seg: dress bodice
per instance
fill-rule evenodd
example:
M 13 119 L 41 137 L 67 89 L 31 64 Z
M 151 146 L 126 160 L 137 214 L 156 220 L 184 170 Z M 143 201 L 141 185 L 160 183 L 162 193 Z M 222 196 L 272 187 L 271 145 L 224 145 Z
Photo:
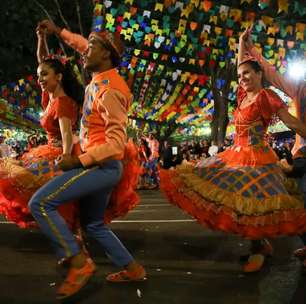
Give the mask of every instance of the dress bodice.
M 244 108 L 240 108 L 240 104 L 245 96 L 245 92 L 238 94 L 238 106 L 234 114 L 234 120 L 236 133 L 235 134 L 235 145 L 242 146 L 261 146 L 266 145 L 265 139 L 265 135 L 268 127 L 271 121 L 273 116 L 277 113 L 279 109 L 285 106 L 281 99 L 273 91 L 266 89 L 262 89 L 257 95 L 251 104 Z
M 62 96 L 57 98 L 50 104 L 46 107 L 43 115 L 40 121 L 41 125 L 47 133 L 48 139 L 48 143 L 49 143 L 55 146 L 61 146 L 61 135 L 59 123 L 59 118 L 64 117 L 71 119 L 72 130 L 75 130 L 77 119 L 78 112 L 76 103 L 70 97 L 66 96 Z

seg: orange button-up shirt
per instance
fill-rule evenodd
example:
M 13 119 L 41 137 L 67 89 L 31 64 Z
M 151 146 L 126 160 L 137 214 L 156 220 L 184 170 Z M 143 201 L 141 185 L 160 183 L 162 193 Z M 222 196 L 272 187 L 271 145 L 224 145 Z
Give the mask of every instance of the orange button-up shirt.
M 86 167 L 94 165 L 110 159 L 121 159 L 123 158 L 127 137 L 126 131 L 128 116 L 128 110 L 132 99 L 132 95 L 125 81 L 119 74 L 115 68 L 110 70 L 95 74 L 90 83 L 86 89 L 82 116 L 81 120 L 80 137 L 81 148 L 84 153 L 78 156 L 83 166 Z M 66 43 L 81 53 L 83 53 L 87 48 L 88 43 L 86 39 L 80 35 L 71 33 L 64 29 L 60 35 Z

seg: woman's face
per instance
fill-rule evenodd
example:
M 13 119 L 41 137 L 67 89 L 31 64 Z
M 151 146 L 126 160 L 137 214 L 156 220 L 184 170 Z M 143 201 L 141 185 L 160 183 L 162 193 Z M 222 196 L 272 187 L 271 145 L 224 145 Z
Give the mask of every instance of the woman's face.
M 244 63 L 238 67 L 238 81 L 241 86 L 245 91 L 250 92 L 255 91 L 261 88 L 262 88 L 262 73 L 261 71 L 257 72 L 253 69 L 251 65 L 247 63 Z
M 45 63 L 41 63 L 38 67 L 37 71 L 38 81 L 42 89 L 42 90 L 47 91 L 52 94 L 55 90 L 60 84 L 61 78 L 62 80 L 62 75 L 61 73 L 57 74 L 55 73 L 54 69 L 49 66 L 49 65 Z

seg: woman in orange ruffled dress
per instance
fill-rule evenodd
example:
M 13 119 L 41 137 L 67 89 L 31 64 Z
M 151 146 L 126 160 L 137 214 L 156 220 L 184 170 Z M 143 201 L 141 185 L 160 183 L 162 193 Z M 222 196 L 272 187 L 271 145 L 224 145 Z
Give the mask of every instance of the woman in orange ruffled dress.
M 67 154 L 76 153 L 76 147 L 73 143 L 73 132 L 77 126 L 79 108 L 77 103 L 81 104 L 83 99 L 83 89 L 74 76 L 69 63 L 63 63 L 59 60 L 54 58 L 48 58 L 43 50 L 47 50 L 45 36 L 41 31 L 37 31 L 38 41 L 38 54 L 39 65 L 37 71 L 39 83 L 42 89 L 42 102 L 43 114 L 40 121 L 41 125 L 46 132 L 48 137 L 48 144 L 32 148 L 22 156 L 21 162 L 8 158 L 1 159 L 0 164 L 0 212 L 5 215 L 7 219 L 14 222 L 21 227 L 24 228 L 34 225 L 34 221 L 28 209 L 28 202 L 33 194 L 44 184 L 53 177 L 60 173 L 56 166 L 56 158 L 62 154 Z M 77 209 L 73 202 L 61 207 L 60 212 L 71 227 L 77 225 L 77 217 L 76 213 Z
M 22 162 L 18 162 L 12 159 L 0 159 L 0 213 L 5 215 L 7 219 L 14 222 L 22 228 L 30 227 L 36 224 L 28 208 L 28 202 L 34 193 L 54 176 L 61 174 L 56 165 L 56 158 L 62 154 L 80 154 L 79 143 L 73 144 L 73 132 L 76 128 L 78 116 L 78 106 L 75 100 L 77 100 L 79 105 L 83 102 L 83 88 L 76 80 L 68 62 L 62 63 L 59 59 L 48 59 L 46 37 L 44 33 L 38 25 L 37 31 L 38 41 L 37 57 L 39 62 L 38 73 L 38 79 L 43 91 L 42 96 L 42 105 L 44 112 L 40 122 L 48 136 L 48 144 L 32 149 L 22 156 Z M 139 203 L 139 195 L 135 192 L 140 172 L 138 150 L 130 138 L 125 147 L 124 158 L 122 162 L 124 168 L 121 180 L 114 189 L 104 215 L 104 223 L 109 223 L 115 218 L 124 216 Z M 79 209 L 76 202 L 71 202 L 59 207 L 59 211 L 70 227 L 76 232 L 79 227 Z
M 183 165 L 174 170 L 161 170 L 161 187 L 172 202 L 189 213 L 201 224 L 209 228 L 237 234 L 252 241 L 252 253 L 243 268 L 244 272 L 254 272 L 260 270 L 263 265 L 266 256 L 272 253 L 272 247 L 265 238 L 273 237 L 279 235 L 290 235 L 299 234 L 306 230 L 306 215 L 302 199 L 289 194 L 285 185 L 285 177 L 277 164 L 278 158 L 265 140 L 266 131 L 275 114 L 289 127 L 306 139 L 306 127 L 298 120 L 289 114 L 284 103 L 272 90 L 263 88 L 262 81 L 263 75 L 258 63 L 254 58 L 245 56 L 240 40 L 238 73 L 239 85 L 237 96 L 238 106 L 234 114 L 234 120 L 236 131 L 234 145 L 225 151 L 214 156 L 199 162 L 195 165 Z

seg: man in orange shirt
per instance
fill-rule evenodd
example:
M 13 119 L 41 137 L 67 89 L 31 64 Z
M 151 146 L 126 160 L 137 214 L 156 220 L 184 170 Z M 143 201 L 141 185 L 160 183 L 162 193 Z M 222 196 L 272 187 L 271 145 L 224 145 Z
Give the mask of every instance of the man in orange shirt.
M 59 259 L 65 259 L 70 265 L 67 277 L 57 291 L 57 299 L 64 299 L 75 294 L 84 286 L 95 271 L 95 266 L 93 262 L 79 246 L 70 230 L 57 211 L 57 207 L 69 201 L 79 199 L 81 224 L 86 234 L 97 240 L 114 263 L 125 269 L 119 272 L 108 275 L 106 279 L 111 282 L 141 281 L 146 279 L 146 273 L 143 267 L 137 263 L 121 242 L 103 222 L 104 212 L 114 187 L 120 180 L 122 173 L 122 160 L 127 137 L 126 131 L 127 123 L 127 115 L 132 96 L 127 85 L 115 68 L 118 67 L 123 50 L 123 46 L 119 37 L 105 31 L 91 33 L 88 40 L 81 36 L 60 28 L 48 20 L 44 20 L 38 25 L 50 33 L 56 33 L 68 44 L 83 54 L 85 68 L 92 72 L 92 80 L 86 89 L 80 133 L 80 141 L 83 153 L 78 156 L 74 156 L 63 154 L 58 161 L 58 165 L 65 172 L 60 176 L 56 177 L 36 192 L 29 203 L 30 210 L 43 231 L 49 238 L 54 246 Z

